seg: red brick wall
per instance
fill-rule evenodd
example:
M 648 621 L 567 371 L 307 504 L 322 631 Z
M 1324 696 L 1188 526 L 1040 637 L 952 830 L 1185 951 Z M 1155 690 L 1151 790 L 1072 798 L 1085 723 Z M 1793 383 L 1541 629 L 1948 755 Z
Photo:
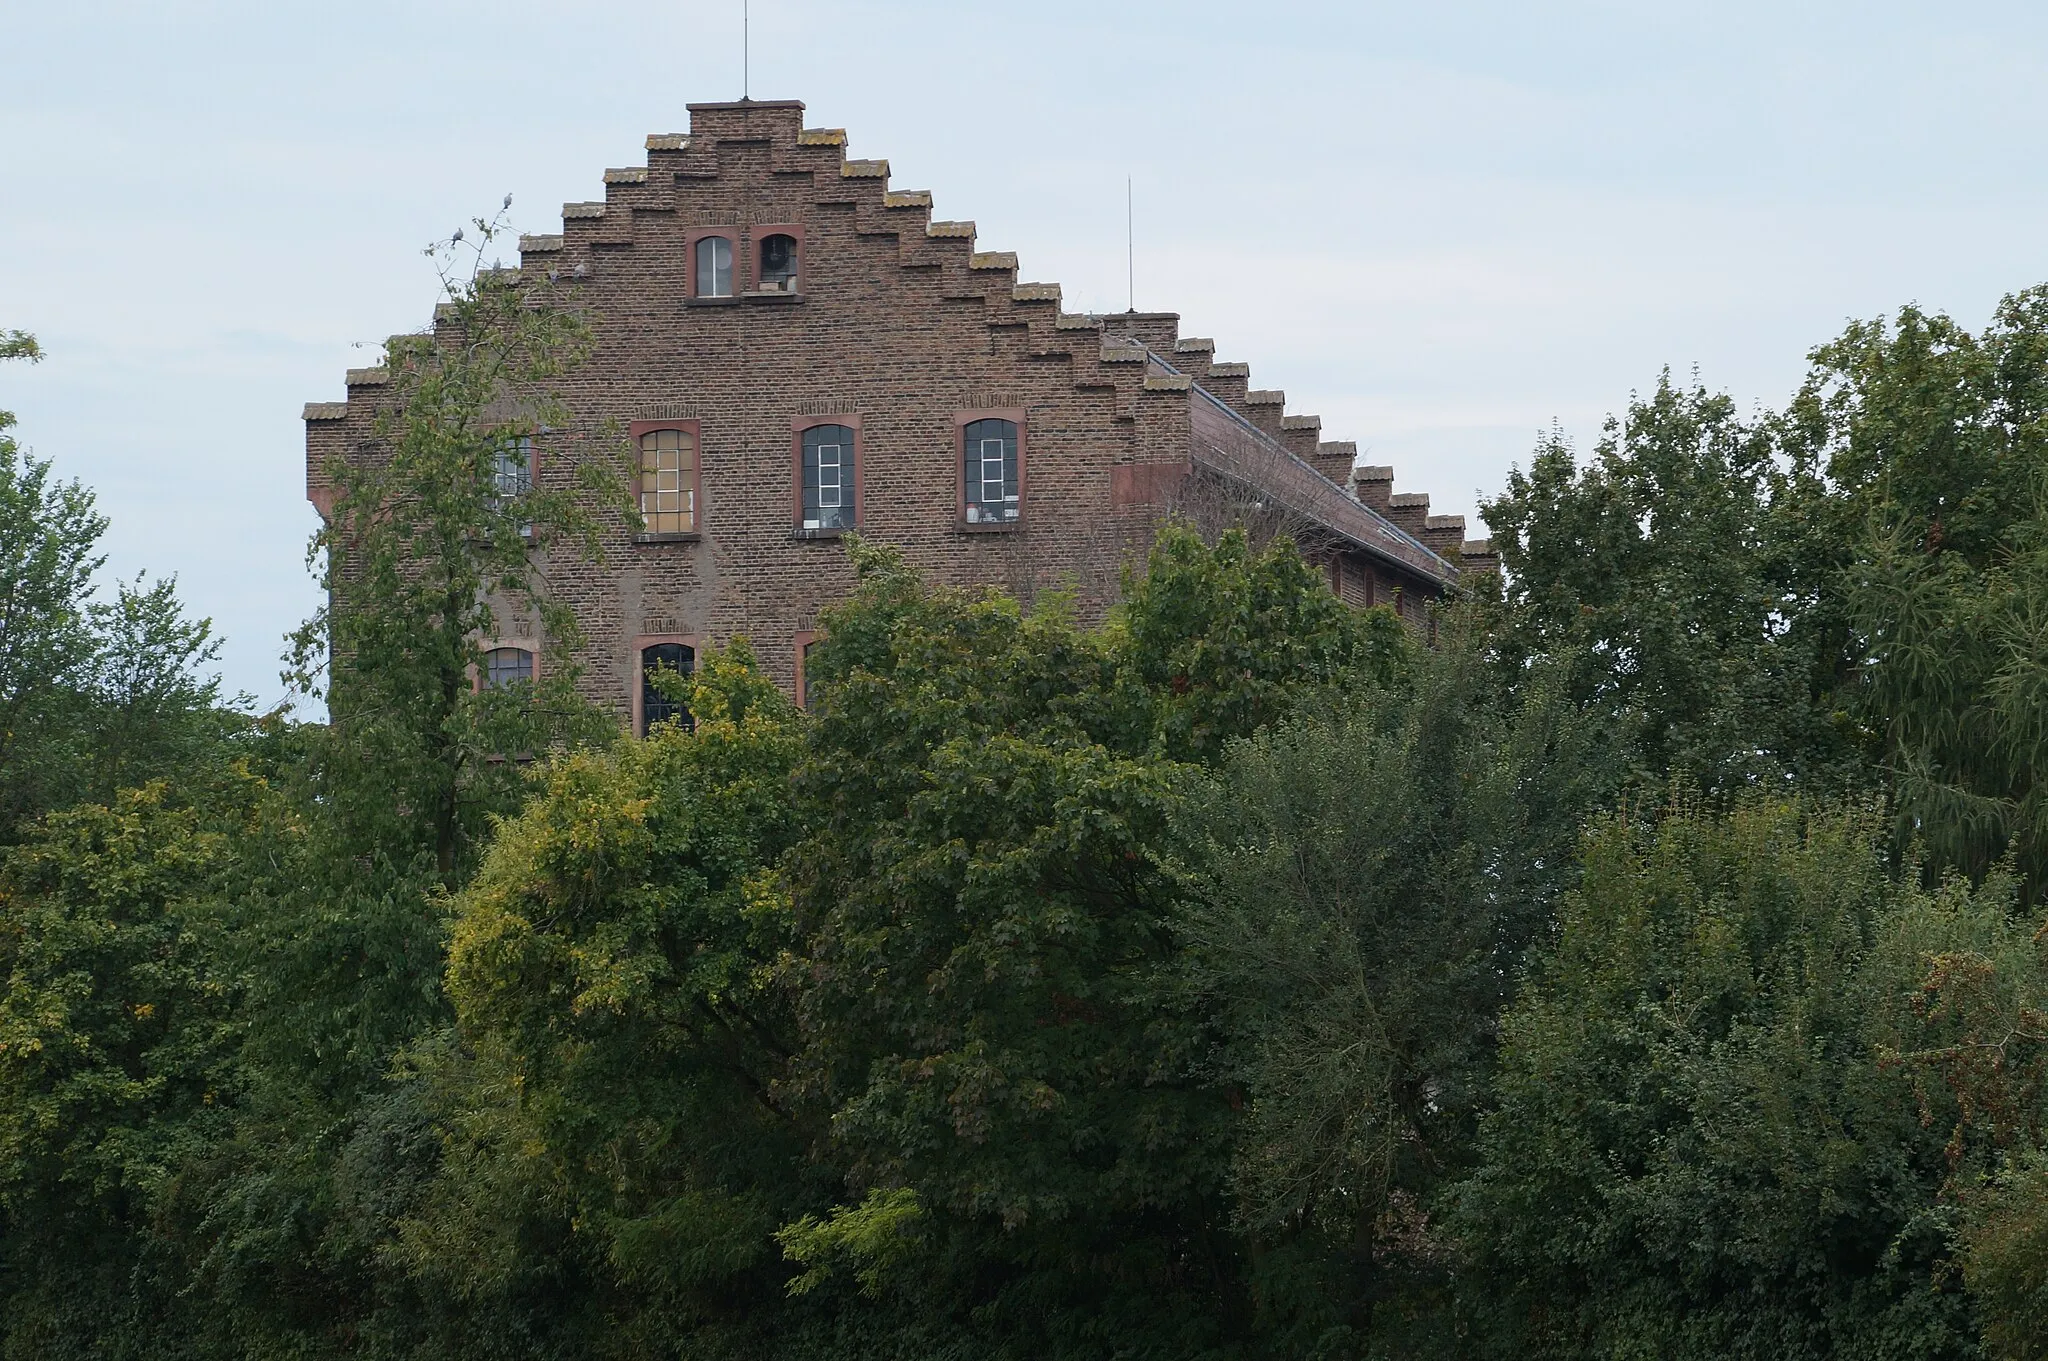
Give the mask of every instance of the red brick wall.
M 801 104 L 693 105 L 691 135 L 649 137 L 648 167 L 607 172 L 604 203 L 565 205 L 562 235 L 522 238 L 522 268 L 531 277 L 556 276 L 594 324 L 597 351 L 565 387 L 575 424 L 540 439 L 540 482 L 567 486 L 578 462 L 600 451 L 632 456 L 619 435 L 635 420 L 695 420 L 700 436 L 700 537 L 693 542 L 640 543 L 621 525 L 594 564 L 557 553 L 546 565 L 551 588 L 575 607 L 587 635 L 586 684 L 590 695 L 627 711 L 636 682 L 632 639 L 682 634 L 714 646 L 744 632 L 780 683 L 794 687 L 797 641 L 853 583 L 843 542 L 794 534 L 792 419 L 807 414 L 857 414 L 860 428 L 861 535 L 895 545 L 930 579 L 960 586 L 992 584 L 1021 594 L 1072 583 L 1092 611 L 1111 599 L 1125 554 L 1145 543 L 1159 490 L 1189 464 L 1191 392 L 1119 337 L 1132 335 L 1197 376 L 1208 374 L 1214 347 L 1176 351 L 1178 318 L 1169 313 L 1105 319 L 1063 316 L 1056 286 L 1018 284 L 1015 256 L 976 253 L 972 223 L 933 223 L 929 195 L 888 193 L 885 163 L 846 161 L 843 136 L 801 132 Z M 1021 411 L 1026 465 L 1022 523 L 1013 530 L 968 532 L 959 525 L 957 416 L 996 407 Z M 800 228 L 799 294 L 694 300 L 687 243 L 712 226 L 735 238 L 735 290 L 751 290 L 757 261 L 756 224 Z M 323 460 L 367 435 L 378 388 L 354 383 L 350 404 L 308 407 L 309 496 L 324 495 Z M 1235 367 L 1205 384 L 1243 411 L 1246 380 Z M 1346 578 L 1345 597 L 1365 604 L 1365 563 Z M 1279 407 L 1252 407 L 1261 421 L 1278 421 Z

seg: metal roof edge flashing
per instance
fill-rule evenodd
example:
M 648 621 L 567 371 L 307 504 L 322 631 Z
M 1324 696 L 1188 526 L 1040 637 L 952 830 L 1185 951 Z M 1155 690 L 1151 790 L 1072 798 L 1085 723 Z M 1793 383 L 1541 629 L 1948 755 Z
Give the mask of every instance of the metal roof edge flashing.
M 1388 540 L 1406 546 L 1442 568 L 1442 579 L 1448 583 L 1461 575 L 1458 567 L 1369 507 L 1353 500 L 1342 488 L 1196 381 L 1191 389 L 1269 452 L 1290 462 L 1327 486 L 1370 521 Z M 1415 565 L 1377 545 L 1360 539 L 1309 509 L 1290 504 L 1271 488 L 1258 488 L 1291 511 L 1317 523 L 1362 550 L 1390 559 L 1412 570 Z M 1176 376 L 1185 376 L 1173 364 L 1139 341 L 1151 359 Z M 1229 470 L 1213 467 L 1209 471 L 1230 477 Z

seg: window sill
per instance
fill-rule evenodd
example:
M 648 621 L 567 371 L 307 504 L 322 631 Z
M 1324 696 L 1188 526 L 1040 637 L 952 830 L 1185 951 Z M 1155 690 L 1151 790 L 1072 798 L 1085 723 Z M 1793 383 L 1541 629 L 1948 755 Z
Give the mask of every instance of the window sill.
M 739 296 L 746 301 L 759 303 L 802 304 L 805 300 L 805 295 L 800 292 L 764 289 L 749 291 Z
M 1020 520 L 997 522 L 979 522 L 957 521 L 955 527 L 957 532 L 968 534 L 997 534 L 1018 532 L 1024 528 L 1024 522 Z
M 702 536 L 700 531 L 675 533 L 637 533 L 632 540 L 636 544 L 693 543 L 701 540 Z
M 730 295 L 722 296 L 691 296 L 685 300 L 685 306 L 690 307 L 717 307 L 737 305 L 741 300 L 740 296 Z
M 852 527 L 819 528 L 797 527 L 792 532 L 792 539 L 800 541 L 838 539 L 850 532 L 854 532 Z

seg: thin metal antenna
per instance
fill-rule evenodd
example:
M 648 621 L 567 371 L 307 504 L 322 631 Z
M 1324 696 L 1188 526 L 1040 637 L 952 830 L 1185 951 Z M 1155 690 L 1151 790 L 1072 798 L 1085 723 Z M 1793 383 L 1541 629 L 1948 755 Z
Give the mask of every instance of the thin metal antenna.
M 1135 313 L 1134 232 L 1134 194 L 1132 177 L 1127 174 L 1127 271 L 1128 305 L 1130 311 Z
M 750 0 L 743 0 L 743 101 L 750 98 Z

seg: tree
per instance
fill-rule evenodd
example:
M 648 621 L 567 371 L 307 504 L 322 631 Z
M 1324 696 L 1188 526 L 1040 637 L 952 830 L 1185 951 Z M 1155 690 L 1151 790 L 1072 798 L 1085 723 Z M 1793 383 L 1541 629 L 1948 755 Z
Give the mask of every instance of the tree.
M 1208 549 L 1186 529 L 1168 529 L 1106 629 L 1082 631 L 1055 599 L 1028 613 L 1001 595 L 930 589 L 881 549 L 857 548 L 858 592 L 831 615 L 809 671 L 816 696 L 811 750 L 797 777 L 809 828 L 787 862 L 797 921 L 800 1043 L 789 1088 L 831 1133 L 816 1155 L 843 1168 L 849 1200 L 830 1216 L 791 1226 L 786 1245 L 830 1289 L 966 1324 L 996 1353 L 1200 1355 L 1241 1341 L 1251 1324 L 1243 1261 L 1229 1222 L 1227 1179 L 1233 1110 L 1207 1063 L 1214 1029 L 1176 984 L 1174 915 L 1183 888 L 1171 828 L 1197 761 L 1328 692 L 1383 681 L 1401 668 L 1406 641 L 1390 617 L 1347 611 L 1284 540 L 1257 554 L 1235 533 Z
M 103 560 L 95 552 L 107 521 L 95 511 L 92 494 L 75 482 L 54 482 L 49 463 L 25 452 L 6 431 L 15 424 L 14 414 L 0 410 L 0 843 L 11 838 L 23 819 L 69 800 L 75 773 L 85 754 L 78 749 L 79 692 L 96 650 L 90 610 L 91 579 Z M 42 355 L 33 338 L 18 331 L 0 332 L 0 357 L 39 361 Z
M 190 781 L 246 749 L 250 726 L 243 697 L 230 705 L 222 701 L 219 676 L 205 674 L 221 647 L 208 619 L 188 620 L 176 596 L 176 578 L 150 583 L 140 576 L 133 582 L 116 582 L 114 600 L 92 606 L 97 648 L 82 685 L 90 704 L 90 749 L 85 796 L 95 802 L 112 803 L 117 791 L 176 776 Z
M 1509 695 L 1487 660 L 1472 610 L 1446 620 L 1440 648 L 1419 652 L 1403 682 L 1351 692 L 1232 745 L 1181 816 L 1195 877 L 1178 922 L 1189 986 L 1225 1024 L 1219 1073 L 1244 1104 L 1233 1169 L 1238 1224 L 1262 1249 L 1264 1308 L 1315 1337 L 1334 1327 L 1361 1338 L 1371 1330 L 1374 1310 L 1432 1271 L 1424 1236 L 1438 1190 L 1466 1170 L 1476 1118 L 1488 1103 L 1497 1017 L 1576 871 L 1575 844 L 1583 820 L 1613 789 L 1613 755 L 1561 696 L 1563 676 L 1537 677 Z
M 784 1220 L 815 1205 L 803 1128 L 776 1087 L 795 1036 L 777 965 L 791 949 L 790 915 L 771 868 L 799 830 L 790 780 L 803 734 L 791 703 L 759 672 L 744 641 L 706 653 L 687 693 L 695 730 L 671 726 L 551 763 L 539 796 L 498 834 L 474 884 L 458 899 L 448 966 L 456 1032 L 421 1060 L 449 1151 L 428 1196 L 399 1222 L 391 1254 L 425 1285 L 425 1298 L 462 1302 L 446 1337 L 460 1355 L 473 1313 L 505 1318 L 548 1350 L 603 1354 L 625 1338 L 665 1338 L 691 1355 L 693 1333 L 759 1329 L 778 1312 L 787 1275 L 772 1235 Z
M 1760 796 L 1723 815 L 1681 801 L 1660 817 L 1614 816 L 1588 836 L 1581 887 L 1567 899 L 1556 936 L 1503 1020 L 1498 1106 L 1481 1124 L 1481 1166 L 1461 1193 L 1474 1315 L 1493 1314 L 1501 1356 L 1816 1357 L 1846 1355 L 1977 1356 L 1977 1316 L 1959 1278 L 1942 1193 L 1962 1155 L 1982 1162 L 1990 1147 L 1980 1136 L 1967 1150 L 1952 1141 L 1963 1112 L 1954 1099 L 1894 1056 L 1962 1038 L 1953 1020 L 1913 1005 L 1935 957 L 2027 939 L 2037 924 L 2012 920 L 2010 884 L 1950 881 L 1934 893 L 1891 877 L 1880 811 L 1866 806 L 1819 810 Z
M 1901 838 L 1922 841 L 1936 870 L 1953 865 L 1980 877 L 2011 847 L 2030 895 L 2048 863 L 2048 805 L 2037 780 L 2048 754 L 2042 695 L 2048 665 L 2048 440 L 2048 287 L 2005 298 L 1987 329 L 1975 336 L 1948 318 L 1905 307 L 1894 321 L 1859 322 L 1814 355 L 1814 368 L 1785 422 L 1804 461 L 1825 471 L 1829 495 L 1813 504 L 1815 525 L 1845 546 L 1837 587 L 1861 684 L 1854 698 L 1899 800 Z
M 1861 731 L 1841 714 L 1849 677 L 1837 594 L 1828 590 L 1843 553 L 1817 546 L 1808 530 L 1816 480 L 1807 465 L 1783 461 L 1776 427 L 1770 419 L 1743 420 L 1726 396 L 1674 385 L 1667 371 L 1649 398 L 1633 398 L 1624 418 L 1609 418 L 1592 458 L 1582 465 L 1561 436 L 1541 442 L 1527 472 L 1511 472 L 1505 492 L 1482 505 L 1507 575 L 1500 648 L 1511 665 L 1537 657 L 1576 657 L 1573 696 L 1629 737 L 1635 781 L 1658 788 L 1677 770 L 1710 791 L 1782 787 L 1790 776 L 1827 789 L 1859 785 Z
M 0 862 L 0 1176 L 0 1356 L 35 1357 L 138 1354 L 183 1334 L 176 1250 L 157 1231 L 187 1158 L 227 1132 L 236 1090 L 241 980 L 221 939 L 223 896 L 236 877 L 238 845 L 274 808 L 265 787 L 249 777 L 232 777 L 197 801 L 160 783 L 121 793 L 112 803 L 53 813 Z
M 282 794 L 297 816 L 246 858 L 252 872 L 237 897 L 233 940 L 246 975 L 244 1089 L 234 1136 L 195 1165 L 182 1201 L 199 1290 L 220 1301 L 248 1346 L 304 1354 L 351 1354 L 367 1334 L 400 1335 L 420 1302 L 404 1275 L 382 1262 L 389 1224 L 429 1182 L 439 1153 L 414 1087 L 395 1068 L 405 1048 L 430 1042 L 451 1020 L 443 981 L 449 898 L 471 878 L 493 820 L 517 813 L 548 753 L 612 739 L 618 722 L 575 693 L 577 639 L 568 613 L 547 594 L 547 565 L 557 555 L 594 551 L 598 525 L 619 500 L 617 478 L 599 450 L 571 485 L 519 485 L 527 443 L 569 440 L 554 386 L 587 351 L 588 331 L 555 285 L 479 265 L 503 224 L 481 220 L 432 249 L 445 283 L 433 333 L 393 338 L 385 348 L 389 398 L 365 446 L 330 469 L 339 496 L 309 550 L 330 600 L 294 637 L 290 680 L 327 704 L 329 722 L 290 733 L 298 759 L 281 767 Z M 483 649 L 511 618 L 543 634 L 547 665 L 540 680 L 495 688 L 482 683 Z
M 465 233 L 434 249 L 445 286 L 433 333 L 393 337 L 384 355 L 392 395 L 368 444 L 328 469 L 339 494 L 310 548 L 330 602 L 294 636 L 292 679 L 306 694 L 326 699 L 333 737 L 317 763 L 324 798 L 362 846 L 397 860 L 425 854 L 442 888 L 457 887 L 473 867 L 478 835 L 491 815 L 510 808 L 525 779 L 516 758 L 563 740 L 600 737 L 608 729 L 575 694 L 577 634 L 573 613 L 545 590 L 550 553 L 595 552 L 606 509 L 625 514 L 620 480 L 603 450 L 580 449 L 571 486 L 530 485 L 524 478 L 526 450 L 569 424 L 554 385 L 588 353 L 590 332 L 552 283 L 480 265 L 503 223 L 476 219 L 466 274 L 456 269 Z M 537 622 L 550 661 L 543 679 L 504 691 L 478 687 L 486 647 L 509 619 Z
M 116 790 L 171 776 L 193 777 L 199 765 L 218 765 L 246 721 L 221 704 L 218 680 L 203 673 L 218 652 L 209 621 L 185 620 L 172 581 L 117 583 L 113 600 L 96 599 L 94 578 L 105 559 L 96 551 L 107 526 L 87 488 L 53 479 L 50 462 L 29 456 L 6 432 L 16 418 L 0 410 L 0 845 L 21 835 L 25 823 L 37 815 L 84 801 L 111 802 Z M 30 335 L 0 331 L 0 357 L 39 361 L 43 354 Z

